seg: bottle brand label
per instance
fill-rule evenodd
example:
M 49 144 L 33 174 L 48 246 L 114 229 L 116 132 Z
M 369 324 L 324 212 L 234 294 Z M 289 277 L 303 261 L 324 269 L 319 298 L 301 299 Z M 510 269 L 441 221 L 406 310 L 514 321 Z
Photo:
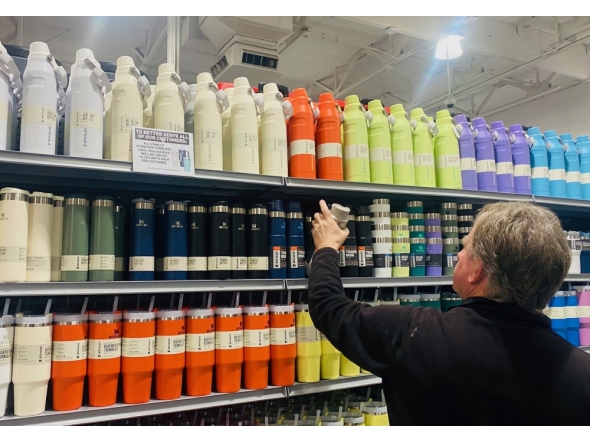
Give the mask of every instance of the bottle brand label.
M 289 345 L 296 343 L 296 334 L 295 327 L 289 327 L 285 328 L 270 328 L 270 344 L 274 346 Z
M 339 143 L 324 143 L 317 146 L 317 156 L 318 160 L 323 158 L 334 157 L 342 158 L 342 145 Z
M 80 340 L 76 341 L 53 341 L 52 357 L 52 361 L 57 362 L 65 362 L 86 360 L 87 356 L 87 340 Z
M 287 267 L 287 254 L 286 247 L 280 246 L 274 246 L 270 247 L 271 251 L 271 257 L 272 261 L 271 266 L 272 269 L 279 269 Z
M 210 333 L 193 334 L 195 333 L 186 334 L 186 352 L 202 352 L 213 351 L 215 348 L 215 332 L 208 332 Z
M 246 257 L 231 257 L 231 270 L 238 271 L 246 271 L 248 268 L 248 258 Z
M 89 260 L 88 256 L 68 255 L 62 255 L 61 260 L 61 272 L 68 271 L 88 271 L 89 267 Z
M 410 256 L 410 267 L 413 268 L 420 267 L 424 267 L 425 265 L 425 255 L 423 254 L 411 253 Z
M 396 150 L 398 151 L 393 151 L 393 165 L 414 165 L 414 161 L 413 152 L 409 150 Z
M 565 319 L 566 317 L 565 311 L 565 307 L 549 307 L 549 317 L 552 319 Z
M 590 306 L 581 306 L 581 305 L 577 307 L 577 313 L 579 318 L 590 318 Z
M 423 154 L 418 154 L 414 156 L 415 160 L 415 166 L 418 167 L 434 167 L 434 158 L 433 154 L 427 153 L 421 153 Z
M 496 171 L 497 175 L 506 174 L 514 174 L 513 163 L 511 162 L 498 162 L 496 165 Z
M 578 306 L 566 306 L 565 309 L 565 317 L 568 318 L 578 318 L 577 307 Z
M 14 344 L 14 365 L 31 365 L 50 364 L 51 360 L 52 346 L 51 342 L 46 344 L 28 345 L 22 345 Z
M 492 158 L 487 160 L 481 160 L 476 162 L 476 167 L 477 173 L 483 173 L 496 172 L 496 167 L 495 162 Z
M 476 159 L 474 158 L 461 158 L 461 170 L 464 171 L 470 171 L 477 170 L 477 166 Z
M 460 155 L 441 155 L 436 158 L 436 163 L 437 169 L 448 168 L 460 168 Z
M 153 256 L 136 256 L 129 258 L 129 268 L 130 272 L 135 272 L 146 271 L 150 272 L 154 270 L 155 261 Z
M 147 357 L 155 355 L 155 337 L 149 337 L 147 338 L 122 338 L 122 356 L 130 358 L 141 357 Z
M 375 254 L 373 255 L 374 263 L 374 267 L 377 268 L 391 268 L 392 266 L 392 254 Z
M 75 111 L 72 115 L 70 122 L 70 126 L 73 128 L 91 128 L 103 131 L 103 114 L 95 111 L 89 110 L 80 109 Z
M 208 271 L 221 270 L 230 270 L 231 263 L 231 257 L 227 256 L 211 256 L 207 258 L 208 260 Z
M 222 135 L 220 130 L 211 128 L 204 128 L 195 130 L 195 146 L 207 144 L 212 145 L 218 146 L 222 146 Z
M 266 347 L 270 345 L 270 332 L 268 328 L 264 329 L 254 330 L 244 330 L 243 335 L 243 339 L 244 347 Z
M 369 150 L 368 145 L 364 144 L 353 144 L 345 146 L 344 151 L 344 156 L 345 160 L 358 159 L 369 159 Z
M 206 257 L 188 257 L 188 271 L 207 271 L 208 262 L 208 258 Z
M 0 367 L 12 365 L 12 353 L 13 345 L 14 327 L 0 327 Z
M 137 127 L 142 125 L 141 120 L 133 117 L 125 116 L 118 116 L 115 118 L 114 125 L 112 131 L 114 133 L 130 133 L 133 127 Z
M 570 183 L 573 182 L 580 182 L 580 173 L 581 172 L 577 171 L 566 172 L 566 182 Z
M 442 265 L 442 254 L 426 254 L 425 258 L 426 266 L 433 267 L 441 267 Z
M 269 264 L 269 258 L 265 256 L 266 257 L 248 257 L 248 270 L 268 270 Z
M 113 339 L 90 339 L 88 342 L 88 359 L 108 359 L 119 358 L 121 355 L 121 338 L 115 338 Z
M 258 149 L 258 135 L 254 133 L 232 133 L 232 145 L 234 149 L 253 148 Z
M 392 153 L 391 148 L 387 147 L 379 147 L 377 148 L 370 148 L 369 153 L 370 158 L 370 162 L 379 162 L 383 161 L 392 162 Z
M 303 246 L 289 246 L 289 268 L 293 269 L 298 268 L 305 268 L 305 250 Z
M 49 256 L 44 257 L 40 256 L 27 256 L 26 267 L 27 271 L 36 272 L 51 272 L 51 257 Z
M 514 167 L 514 176 L 517 177 L 531 177 L 531 169 L 530 165 L 524 164 L 515 164 Z
M 357 267 L 358 265 L 358 251 L 356 247 L 342 245 L 339 250 L 339 266 L 342 267 L 350 266 Z
M 296 326 L 296 343 L 315 343 L 321 340 L 320 334 L 318 329 L 313 326 L 300 326 L 302 327 Z
M 224 350 L 230 350 L 239 349 L 243 348 L 243 333 L 244 332 L 241 330 L 230 332 L 225 332 L 215 331 L 215 349 Z
M 165 257 L 163 265 L 163 271 L 167 272 L 168 271 L 187 271 L 187 257 Z
M 548 179 L 549 177 L 549 171 L 548 167 L 533 167 L 532 170 L 532 179 Z
M 311 155 L 315 155 L 315 142 L 311 140 L 296 140 L 291 142 L 289 150 L 289 157 L 302 154 Z
M 403 267 L 407 268 L 410 267 L 410 260 L 409 253 L 395 253 L 394 256 L 393 266 L 396 267 Z
M 373 248 L 368 246 L 358 246 L 358 257 L 359 267 L 373 267 Z
M 27 247 L 9 246 L 0 246 L 0 263 L 25 263 L 27 258 L 26 255 L 27 251 Z
M 155 350 L 156 354 L 178 354 L 185 353 L 185 337 L 184 333 L 179 335 L 160 335 L 156 336 L 156 343 Z
M 102 255 L 89 255 L 89 270 L 102 271 L 108 271 L 115 270 L 115 255 Z
M 590 173 L 581 173 L 580 176 L 580 180 L 581 184 L 586 184 L 590 183 Z
M 115 272 L 123 272 L 125 269 L 125 261 L 123 257 L 115 257 L 115 269 L 114 267 Z
M 458 256 L 455 252 L 451 254 L 445 254 L 445 258 L 444 267 L 449 268 L 455 268 L 458 262 Z
M 565 169 L 550 169 L 549 172 L 549 179 L 550 181 L 559 180 L 565 180 L 566 176 L 565 173 Z
M 56 128 L 57 120 L 57 114 L 56 110 L 45 106 L 39 105 L 25 105 L 22 109 L 22 115 L 21 122 L 24 124 L 35 123 L 46 124 L 53 128 Z
M 279 152 L 285 152 L 286 154 L 287 148 L 287 139 L 282 137 L 267 137 L 262 139 L 262 153 Z

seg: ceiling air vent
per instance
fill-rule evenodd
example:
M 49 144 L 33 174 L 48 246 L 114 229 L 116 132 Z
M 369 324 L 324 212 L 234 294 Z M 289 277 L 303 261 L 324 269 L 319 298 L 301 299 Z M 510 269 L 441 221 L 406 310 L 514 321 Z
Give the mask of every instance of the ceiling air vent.
M 276 50 L 235 42 L 227 49 L 210 69 L 211 74 L 217 82 L 232 82 L 239 77 L 247 77 L 252 85 L 262 82 L 275 82 L 281 75 L 279 68 L 279 57 Z

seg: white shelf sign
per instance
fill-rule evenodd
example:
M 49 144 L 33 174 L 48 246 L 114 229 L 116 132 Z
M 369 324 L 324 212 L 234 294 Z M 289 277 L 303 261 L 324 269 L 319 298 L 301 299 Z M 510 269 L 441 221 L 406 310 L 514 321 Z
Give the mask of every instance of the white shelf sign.
M 195 172 L 193 141 L 193 135 L 189 133 L 149 129 L 134 127 L 132 135 L 133 165 L 133 171 L 169 175 L 190 176 L 194 176 Z

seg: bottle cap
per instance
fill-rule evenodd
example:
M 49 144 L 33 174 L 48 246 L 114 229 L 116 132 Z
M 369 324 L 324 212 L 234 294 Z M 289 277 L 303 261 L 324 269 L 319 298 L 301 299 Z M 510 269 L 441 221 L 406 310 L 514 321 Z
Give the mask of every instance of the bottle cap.
M 122 56 L 117 59 L 117 66 L 118 68 L 128 66 L 135 66 L 133 61 L 132 57 L 128 56 Z
M 174 67 L 175 66 L 170 63 L 163 63 L 159 66 L 158 70 L 158 74 L 160 75 L 168 73 L 173 73 L 175 72 Z
M 502 121 L 494 121 L 496 122 L 492 122 L 490 126 L 493 129 L 505 129 L 504 125 Z
M 438 123 L 439 119 L 449 119 L 451 118 L 450 114 L 448 110 L 444 109 L 445 110 L 441 110 L 437 111 L 436 116 L 436 120 Z
M 383 108 L 382 104 L 380 100 L 373 100 L 368 103 L 368 110 L 372 111 L 376 110 L 379 111 L 383 109 Z
M 457 115 L 453 117 L 453 119 L 456 124 L 467 123 L 468 123 L 466 116 L 461 114 L 462 115 Z
M 401 114 L 405 115 L 405 110 L 402 104 L 395 104 L 390 107 L 390 114 L 394 115 L 395 114 Z
M 510 126 L 509 131 L 510 133 L 521 132 L 523 131 L 522 125 L 520 124 L 514 124 Z
M 202 72 L 197 75 L 197 83 L 213 82 L 213 80 L 212 75 L 208 72 Z
M 277 83 L 268 83 L 264 85 L 263 89 L 263 93 L 271 93 L 278 92 L 279 90 L 276 84 Z
M 472 124 L 474 127 L 477 126 L 486 125 L 485 119 L 482 117 L 478 117 L 472 120 Z
M 17 313 L 14 318 L 15 325 L 24 325 L 33 326 L 43 324 L 51 324 L 53 321 L 53 314 L 50 313 L 46 315 Z
M 95 59 L 93 52 L 93 51 L 87 48 L 82 48 L 76 51 L 76 61 L 87 58 L 94 59 Z
M 12 326 L 14 323 L 14 316 L 10 315 L 6 315 L 1 317 L 0 318 L 0 327 Z
M 279 314 L 285 314 L 294 313 L 294 305 L 271 305 L 270 308 L 270 313 Z
M 121 320 L 123 316 L 122 312 L 97 312 L 93 313 L 89 313 L 89 317 L 88 317 L 90 322 L 101 321 L 119 321 Z
M 245 77 L 239 77 L 234 80 L 234 88 L 245 87 L 249 88 L 250 86 L 248 79 Z
M 334 218 L 339 224 L 344 223 L 344 228 L 349 219 L 350 209 L 339 204 L 333 203 L 330 210 Z
M 56 313 L 53 318 L 54 323 L 61 323 L 80 322 L 84 322 L 88 321 L 88 314 L 72 313 Z
M 45 42 L 32 42 L 30 46 L 29 54 L 27 59 L 45 59 L 50 53 L 48 46 Z
M 357 105 L 360 103 L 359 99 L 357 95 L 350 95 L 345 98 L 345 106 L 350 105 Z
M 325 102 L 334 101 L 334 98 L 332 94 L 327 92 L 325 93 L 321 93 L 319 96 L 318 102 L 322 103 Z
M 423 116 L 425 116 L 425 114 L 422 108 L 416 108 L 411 110 L 410 117 L 413 119 L 417 119 Z
M 240 316 L 242 315 L 242 308 L 236 307 L 219 307 L 215 309 L 215 316 L 229 317 Z

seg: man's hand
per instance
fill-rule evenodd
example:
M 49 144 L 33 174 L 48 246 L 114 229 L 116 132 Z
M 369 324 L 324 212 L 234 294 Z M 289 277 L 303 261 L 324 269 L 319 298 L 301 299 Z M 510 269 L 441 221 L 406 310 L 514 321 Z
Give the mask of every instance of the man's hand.
M 315 245 L 317 250 L 328 247 L 338 250 L 350 233 L 347 227 L 343 231 L 338 225 L 324 200 L 320 200 L 321 213 L 315 213 L 313 222 L 312 223 L 312 233 Z

